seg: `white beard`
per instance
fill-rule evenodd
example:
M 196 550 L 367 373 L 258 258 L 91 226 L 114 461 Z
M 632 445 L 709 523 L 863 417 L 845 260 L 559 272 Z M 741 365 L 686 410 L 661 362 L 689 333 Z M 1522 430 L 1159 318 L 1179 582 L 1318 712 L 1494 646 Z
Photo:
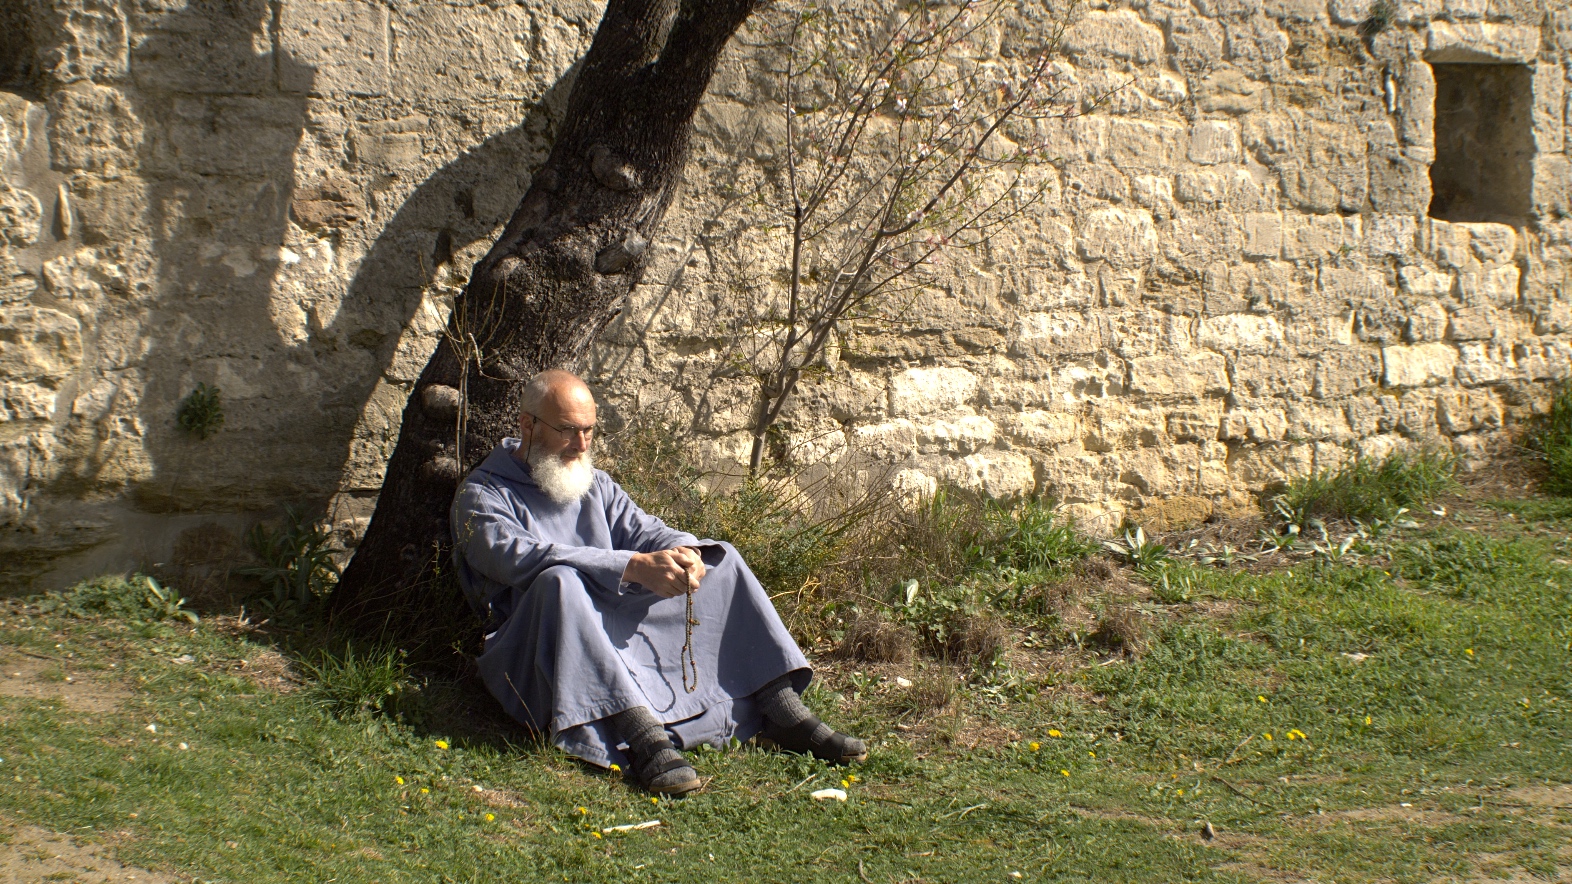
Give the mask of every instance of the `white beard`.
M 583 498 L 590 488 L 594 480 L 592 456 L 588 450 L 568 462 L 559 457 L 532 450 L 528 457 L 531 474 L 539 488 L 556 504 L 565 505 Z

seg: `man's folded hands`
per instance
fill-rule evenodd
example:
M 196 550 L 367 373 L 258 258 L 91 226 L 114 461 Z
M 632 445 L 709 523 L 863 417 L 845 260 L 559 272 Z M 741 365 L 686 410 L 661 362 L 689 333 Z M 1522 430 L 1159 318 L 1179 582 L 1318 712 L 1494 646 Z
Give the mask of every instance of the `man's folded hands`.
M 690 547 L 680 547 L 651 553 L 636 553 L 629 562 L 622 576 L 625 582 L 638 584 L 664 598 L 671 598 L 698 588 L 706 570 L 698 550 Z

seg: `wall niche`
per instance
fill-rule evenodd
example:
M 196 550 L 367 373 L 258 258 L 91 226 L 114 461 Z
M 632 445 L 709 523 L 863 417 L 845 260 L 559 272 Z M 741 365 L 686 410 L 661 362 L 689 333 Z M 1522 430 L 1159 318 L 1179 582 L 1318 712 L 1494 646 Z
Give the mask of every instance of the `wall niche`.
M 1524 64 L 1432 64 L 1435 82 L 1435 159 L 1431 169 L 1433 195 L 1428 215 L 1449 222 L 1496 222 L 1521 226 L 1532 208 L 1532 174 L 1534 150 L 1532 127 L 1532 69 Z

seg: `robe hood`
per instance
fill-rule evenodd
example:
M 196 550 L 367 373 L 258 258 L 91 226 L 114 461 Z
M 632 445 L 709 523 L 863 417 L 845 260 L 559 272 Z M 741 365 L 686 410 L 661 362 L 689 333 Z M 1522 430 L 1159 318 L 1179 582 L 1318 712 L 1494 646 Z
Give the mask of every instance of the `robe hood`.
M 472 474 L 489 475 L 499 479 L 525 485 L 536 485 L 528 465 L 516 455 L 522 444 L 520 438 L 508 437 L 502 440 L 474 470 Z

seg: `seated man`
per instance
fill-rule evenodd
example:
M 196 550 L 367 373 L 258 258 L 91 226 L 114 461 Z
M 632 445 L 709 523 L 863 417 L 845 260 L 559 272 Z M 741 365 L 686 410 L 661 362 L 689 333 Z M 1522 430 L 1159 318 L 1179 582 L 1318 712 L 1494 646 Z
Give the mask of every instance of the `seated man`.
M 677 531 L 642 511 L 606 473 L 593 469 L 589 450 L 596 424 L 596 403 L 582 379 L 556 369 L 531 378 L 521 396 L 520 439 L 506 439 L 462 482 L 452 508 L 457 574 L 468 598 L 486 618 L 489 631 L 478 663 L 482 679 L 511 715 L 571 754 L 601 766 L 622 762 L 649 791 L 677 795 L 698 787 L 700 781 L 677 749 L 761 735 L 783 748 L 838 763 L 864 760 L 865 745 L 820 723 L 798 698 L 813 674 L 762 588 L 734 548 Z

